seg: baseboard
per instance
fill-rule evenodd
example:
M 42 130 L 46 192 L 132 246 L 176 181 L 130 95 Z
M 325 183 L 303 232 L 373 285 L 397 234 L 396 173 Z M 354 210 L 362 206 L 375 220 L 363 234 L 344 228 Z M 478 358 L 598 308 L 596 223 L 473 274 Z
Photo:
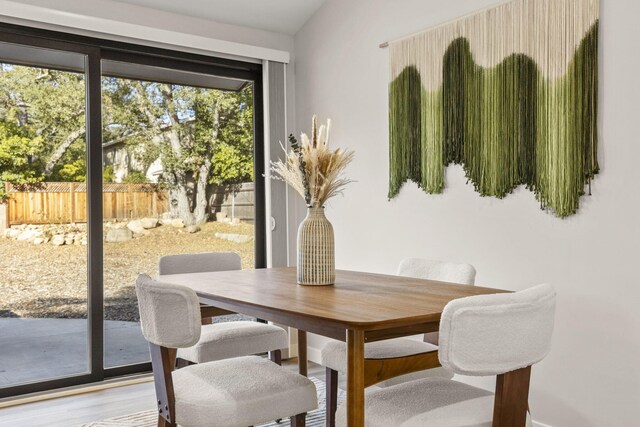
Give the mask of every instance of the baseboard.
M 127 377 L 121 377 L 109 379 L 99 382 L 86 384 L 59 389 L 51 391 L 38 392 L 20 396 L 7 398 L 0 400 L 0 409 L 24 404 L 65 397 L 83 394 L 119 387 L 149 382 L 153 382 L 153 375 L 148 373 L 132 375 Z
M 535 427 L 553 427 L 553 426 L 532 420 L 532 426 Z

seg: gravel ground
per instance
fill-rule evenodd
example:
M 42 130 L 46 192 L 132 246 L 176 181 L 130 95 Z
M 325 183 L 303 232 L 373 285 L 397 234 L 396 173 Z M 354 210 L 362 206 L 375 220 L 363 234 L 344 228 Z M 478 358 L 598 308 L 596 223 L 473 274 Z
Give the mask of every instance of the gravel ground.
M 0 238 L 0 317 L 61 318 L 87 318 L 87 267 L 86 246 L 66 245 L 57 247 L 49 244 L 37 245 Z M 252 268 L 254 264 L 254 241 L 240 244 L 214 237 L 215 232 L 253 235 L 253 226 L 248 224 L 232 225 L 213 222 L 203 225 L 200 232 L 193 234 L 186 233 L 171 226 L 163 226 L 150 230 L 151 234 L 125 242 L 104 244 L 105 319 L 110 320 L 139 321 L 134 285 L 138 273 L 156 275 L 158 259 L 162 255 L 211 251 L 231 251 L 239 253 L 242 258 L 243 268 Z

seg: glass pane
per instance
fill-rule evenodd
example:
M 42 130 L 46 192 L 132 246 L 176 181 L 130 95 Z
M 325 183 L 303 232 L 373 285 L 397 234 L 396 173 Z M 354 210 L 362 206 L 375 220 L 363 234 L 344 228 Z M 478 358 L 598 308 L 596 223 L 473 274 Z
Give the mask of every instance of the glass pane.
M 84 55 L 0 43 L 0 387 L 4 387 L 85 373 L 89 371 L 87 316 L 87 266 L 86 203 L 85 80 L 83 72 Z
M 149 361 L 148 346 L 141 334 L 134 285 L 138 273 L 158 275 L 158 259 L 163 255 L 216 251 L 232 251 L 240 254 L 245 268 L 254 268 L 253 131 L 253 87 L 245 82 L 145 66 L 135 66 L 103 60 L 103 138 L 103 156 L 105 241 L 104 249 L 105 323 L 105 368 Z

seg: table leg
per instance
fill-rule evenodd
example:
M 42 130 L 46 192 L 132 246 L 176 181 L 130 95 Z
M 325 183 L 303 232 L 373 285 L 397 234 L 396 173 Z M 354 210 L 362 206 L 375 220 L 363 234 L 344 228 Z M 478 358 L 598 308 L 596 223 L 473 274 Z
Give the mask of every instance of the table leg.
M 493 427 L 524 427 L 526 424 L 531 366 L 520 369 L 497 376 L 496 383 L 496 390 L 494 404 Z
M 364 427 L 364 370 L 364 332 L 356 330 L 347 330 L 347 417 L 348 427 Z
M 306 331 L 298 330 L 298 355 L 299 373 L 302 375 L 307 376 L 308 371 L 307 350 L 307 335 Z

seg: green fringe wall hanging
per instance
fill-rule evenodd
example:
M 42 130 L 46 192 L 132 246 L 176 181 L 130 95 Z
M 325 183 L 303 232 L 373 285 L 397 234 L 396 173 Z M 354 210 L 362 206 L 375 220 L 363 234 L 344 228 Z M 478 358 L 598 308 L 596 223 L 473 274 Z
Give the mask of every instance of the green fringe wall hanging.
M 578 210 L 580 197 L 599 170 L 597 156 L 598 28 L 599 0 L 515 0 L 418 34 L 389 43 L 391 81 L 389 91 L 390 141 L 390 168 L 389 197 L 394 198 L 407 180 L 415 181 L 426 193 L 441 193 L 445 185 L 445 167 L 451 163 L 461 165 L 468 179 L 482 196 L 504 197 L 522 184 L 532 191 L 541 205 L 560 217 L 572 215 Z

